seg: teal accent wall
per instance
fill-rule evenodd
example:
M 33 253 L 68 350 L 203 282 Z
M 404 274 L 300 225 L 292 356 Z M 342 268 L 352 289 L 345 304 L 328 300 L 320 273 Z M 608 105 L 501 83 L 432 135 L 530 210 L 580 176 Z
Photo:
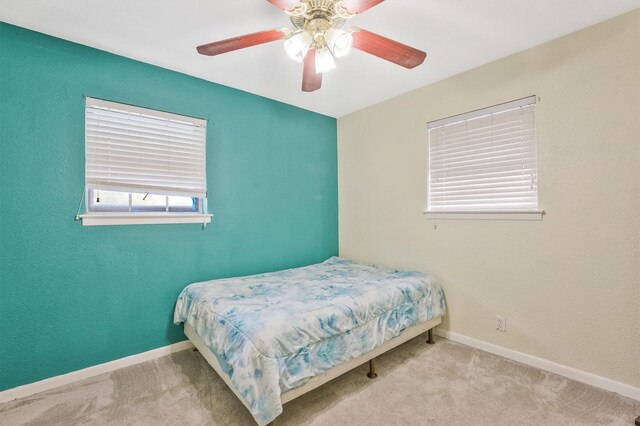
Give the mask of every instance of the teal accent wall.
M 199 79 L 2 23 L 0 27 L 0 391 L 185 340 L 182 328 L 171 324 L 176 295 L 189 283 L 223 277 L 244 275 L 305 265 L 322 261 L 338 253 L 337 164 L 337 140 L 335 119 Z M 209 209 L 215 220 L 205 229 L 195 224 L 84 227 L 74 219 L 84 188 L 84 95 L 208 119 L 207 162 Z

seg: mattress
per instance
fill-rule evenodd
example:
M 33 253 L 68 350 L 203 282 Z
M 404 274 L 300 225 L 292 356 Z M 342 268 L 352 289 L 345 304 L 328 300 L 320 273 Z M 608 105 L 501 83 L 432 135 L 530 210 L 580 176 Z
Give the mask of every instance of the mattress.
M 334 256 L 323 263 L 299 268 L 245 277 L 215 280 L 188 285 L 179 295 L 174 316 L 175 324 L 188 323 L 211 351 L 258 423 L 268 424 L 282 412 L 281 394 L 303 385 L 310 379 L 334 367 L 370 351 L 402 333 L 404 329 L 443 315 L 446 309 L 443 290 L 433 277 L 420 273 L 359 264 Z

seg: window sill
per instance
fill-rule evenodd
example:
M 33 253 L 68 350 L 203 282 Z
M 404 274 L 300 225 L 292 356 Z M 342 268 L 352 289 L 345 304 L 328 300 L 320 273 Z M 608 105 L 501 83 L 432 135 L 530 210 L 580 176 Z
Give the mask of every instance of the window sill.
M 429 219 L 446 220 L 508 220 L 531 221 L 542 221 L 545 211 L 500 212 L 469 212 L 465 211 L 455 212 L 431 212 L 425 211 L 424 214 L 425 218 Z
M 100 213 L 92 213 L 88 214 L 79 215 L 75 218 L 82 221 L 83 226 L 123 225 L 161 224 L 180 224 L 191 223 L 206 224 L 211 222 L 212 218 L 212 214 L 188 213 Z

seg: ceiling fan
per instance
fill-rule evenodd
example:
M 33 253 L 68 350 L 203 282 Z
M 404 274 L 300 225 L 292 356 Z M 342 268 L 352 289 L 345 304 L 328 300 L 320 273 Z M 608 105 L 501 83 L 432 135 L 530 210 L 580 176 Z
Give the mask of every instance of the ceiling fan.
M 266 0 L 281 9 L 290 16 L 294 28 L 280 28 L 231 38 L 198 46 L 197 51 L 201 54 L 211 56 L 284 39 L 284 48 L 289 57 L 298 62 L 304 62 L 303 68 L 302 91 L 309 92 L 317 90 L 321 87 L 323 73 L 335 68 L 334 58 L 346 56 L 352 48 L 360 50 L 404 67 L 413 68 L 423 63 L 427 53 L 360 28 L 341 29 L 347 20 L 379 4 L 385 0 Z

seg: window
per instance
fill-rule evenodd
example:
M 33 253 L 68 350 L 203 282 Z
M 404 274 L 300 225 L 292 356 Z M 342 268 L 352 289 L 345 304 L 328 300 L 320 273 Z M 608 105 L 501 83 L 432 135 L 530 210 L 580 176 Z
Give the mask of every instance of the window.
M 119 191 L 105 191 L 88 189 L 88 197 L 87 210 L 90 212 L 188 212 L 192 213 L 201 211 L 201 199 L 196 197 L 178 196 L 163 195 L 146 193 L 123 192 Z
M 534 124 L 536 96 L 526 98 L 439 120 L 428 123 L 428 166 L 429 172 L 426 216 L 440 218 L 523 219 L 540 219 L 542 214 L 539 210 L 538 195 L 537 151 Z
M 86 214 L 80 216 L 84 225 L 136 224 L 149 223 L 208 223 L 212 217 L 206 212 L 206 120 L 193 118 L 86 97 L 85 120 L 85 156 Z

